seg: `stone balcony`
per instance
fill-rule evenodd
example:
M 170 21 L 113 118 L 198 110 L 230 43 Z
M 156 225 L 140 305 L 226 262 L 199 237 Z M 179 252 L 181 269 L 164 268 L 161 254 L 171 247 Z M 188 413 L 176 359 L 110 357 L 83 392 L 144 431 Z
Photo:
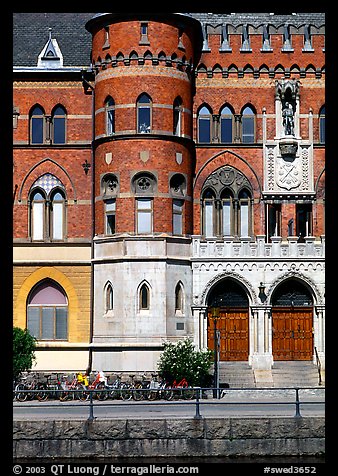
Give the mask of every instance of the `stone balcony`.
M 319 238 L 312 236 L 305 237 L 304 242 L 298 243 L 298 237 L 291 236 L 286 238 L 286 240 L 282 240 L 282 237 L 272 237 L 270 242 L 266 242 L 266 235 L 258 235 L 254 238 L 248 237 L 242 237 L 236 240 L 232 237 L 224 237 L 223 239 L 214 237 L 205 238 L 200 235 L 192 235 L 192 259 L 215 259 L 230 258 L 239 259 L 243 258 L 250 259 L 260 258 L 287 259 L 324 259 L 325 251 L 325 236 L 323 235 Z

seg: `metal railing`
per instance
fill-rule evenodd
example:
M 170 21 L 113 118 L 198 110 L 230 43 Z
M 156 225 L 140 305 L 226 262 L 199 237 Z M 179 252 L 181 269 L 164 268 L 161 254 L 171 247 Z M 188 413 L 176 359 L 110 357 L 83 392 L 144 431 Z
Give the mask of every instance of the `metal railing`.
M 254 403 L 258 405 L 294 405 L 295 409 L 294 418 L 301 418 L 301 405 L 320 405 L 325 403 L 324 399 L 312 401 L 301 400 L 299 392 L 305 390 L 326 390 L 323 386 L 319 389 L 314 387 L 269 387 L 259 388 L 255 387 L 251 388 L 223 388 L 209 387 L 205 388 L 199 387 L 194 387 L 194 399 L 184 400 L 184 393 L 181 394 L 182 400 L 169 401 L 160 399 L 155 401 L 143 400 L 136 402 L 129 400 L 120 403 L 116 402 L 114 406 L 119 405 L 134 404 L 147 406 L 166 405 L 195 405 L 195 410 L 194 419 L 204 418 L 201 414 L 201 407 L 204 405 L 249 405 Z M 261 401 L 249 400 L 233 401 L 221 400 L 226 394 L 237 391 L 244 392 L 251 391 L 260 392 L 267 391 L 274 392 L 279 396 L 285 391 L 295 392 L 293 401 Z M 94 420 L 94 406 L 107 407 L 113 405 L 103 400 L 96 399 L 97 394 L 106 390 L 89 389 L 85 391 L 90 395 L 88 399 L 84 401 L 79 401 L 80 405 L 88 406 L 89 414 L 87 419 L 90 421 Z M 29 407 L 55 407 L 60 405 L 60 402 L 48 400 L 40 403 L 31 403 Z M 13 396 L 15 401 L 15 393 L 21 393 L 37 394 L 42 391 L 36 390 L 21 390 L 18 392 L 14 392 Z M 45 390 L 43 391 L 57 396 L 60 391 L 61 394 L 65 390 Z M 218 396 L 210 402 L 206 396 L 208 392 Z M 71 402 L 62 402 L 61 405 L 70 407 L 76 405 L 75 401 Z M 131 392 L 149 392 L 149 389 L 130 389 Z M 16 407 L 25 407 L 28 402 L 16 402 Z M 68 389 L 67 392 L 74 395 L 80 391 Z M 183 392 L 189 389 L 179 389 Z

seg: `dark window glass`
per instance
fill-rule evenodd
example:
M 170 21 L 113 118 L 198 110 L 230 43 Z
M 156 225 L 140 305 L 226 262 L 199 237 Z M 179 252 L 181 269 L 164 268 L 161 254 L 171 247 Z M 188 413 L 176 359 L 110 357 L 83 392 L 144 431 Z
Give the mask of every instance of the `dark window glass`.
M 198 141 L 202 143 L 210 143 L 211 139 L 211 114 L 207 107 L 203 106 L 199 112 L 198 117 Z
M 33 109 L 31 116 L 31 140 L 33 144 L 39 144 L 43 143 L 44 137 L 44 115 L 43 110 L 39 107 L 38 106 Z

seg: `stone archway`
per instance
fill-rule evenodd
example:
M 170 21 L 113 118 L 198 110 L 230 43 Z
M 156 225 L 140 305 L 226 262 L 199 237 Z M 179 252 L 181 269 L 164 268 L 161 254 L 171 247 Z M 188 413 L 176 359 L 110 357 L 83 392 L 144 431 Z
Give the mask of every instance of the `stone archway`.
M 299 280 L 291 278 L 280 283 L 274 291 L 271 297 L 272 311 L 272 350 L 274 361 L 281 360 L 285 361 L 292 360 L 312 360 L 314 351 L 313 312 L 313 299 L 310 291 L 306 285 Z
M 246 291 L 236 280 L 226 278 L 214 285 L 207 296 L 207 314 L 208 318 L 207 323 L 207 343 L 209 349 L 214 350 L 215 346 L 215 333 L 219 330 L 220 339 L 219 343 L 220 361 L 247 361 L 249 354 L 249 303 Z M 216 320 L 212 315 L 211 308 L 216 308 L 218 316 Z

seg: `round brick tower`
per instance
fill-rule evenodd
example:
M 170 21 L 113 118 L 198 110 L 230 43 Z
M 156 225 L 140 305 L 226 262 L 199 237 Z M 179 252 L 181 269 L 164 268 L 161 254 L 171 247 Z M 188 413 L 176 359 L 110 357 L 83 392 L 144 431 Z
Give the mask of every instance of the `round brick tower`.
M 93 367 L 109 370 L 135 370 L 136 362 L 142 370 L 155 368 L 163 340 L 193 336 L 193 323 L 190 309 L 192 280 L 189 260 L 192 228 L 192 184 L 195 164 L 192 125 L 192 103 L 194 92 L 194 68 L 201 50 L 202 36 L 200 23 L 188 15 L 180 14 L 105 13 L 96 15 L 85 26 L 92 35 L 92 63 L 95 74 L 94 101 L 95 126 L 94 149 L 94 258 Z M 125 358 L 123 349 L 130 350 Z

